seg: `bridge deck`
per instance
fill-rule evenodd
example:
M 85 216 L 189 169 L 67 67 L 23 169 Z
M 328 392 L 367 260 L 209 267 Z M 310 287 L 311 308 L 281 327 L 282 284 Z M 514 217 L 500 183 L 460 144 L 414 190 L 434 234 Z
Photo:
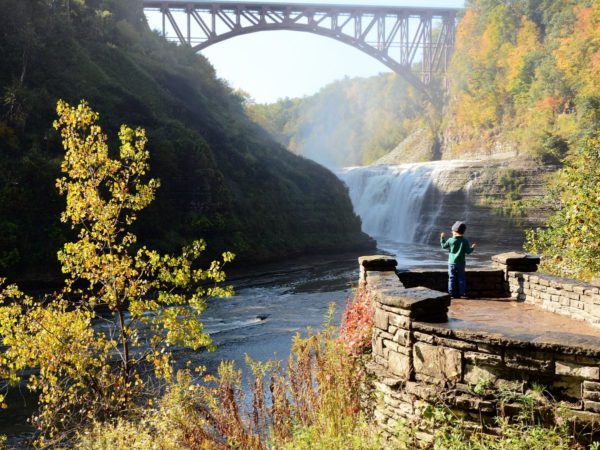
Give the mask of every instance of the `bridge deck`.
M 220 9 L 243 7 L 250 9 L 260 9 L 266 6 L 270 9 L 283 11 L 291 9 L 311 9 L 317 11 L 331 11 L 352 13 L 353 12 L 368 12 L 389 14 L 401 12 L 410 12 L 421 13 L 428 12 L 443 15 L 449 13 L 458 13 L 464 8 L 440 7 L 414 6 L 406 5 L 401 6 L 357 4 L 322 4 L 298 2 L 291 3 L 271 2 L 243 1 L 185 0 L 144 0 L 143 4 L 145 8 L 155 8 L 159 9 L 167 7 L 173 9 L 179 8 L 186 9 L 190 7 L 195 8 L 210 8 L 217 7 Z

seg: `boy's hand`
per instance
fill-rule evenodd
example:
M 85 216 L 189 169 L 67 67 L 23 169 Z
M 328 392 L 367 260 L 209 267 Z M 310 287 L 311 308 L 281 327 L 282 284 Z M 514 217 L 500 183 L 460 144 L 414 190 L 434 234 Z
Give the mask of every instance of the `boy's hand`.
M 474 248 L 478 245 L 475 243 L 474 242 L 471 246 L 472 249 L 476 249 Z
M 441 238 L 444 238 L 445 237 L 445 233 L 443 231 L 440 235 Z

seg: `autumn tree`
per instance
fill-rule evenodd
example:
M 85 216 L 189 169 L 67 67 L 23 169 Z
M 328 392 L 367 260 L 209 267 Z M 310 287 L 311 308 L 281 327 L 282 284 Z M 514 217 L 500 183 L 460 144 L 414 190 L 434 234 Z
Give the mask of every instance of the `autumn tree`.
M 231 289 L 219 286 L 225 278 L 221 262 L 214 261 L 206 267 L 199 266 L 199 257 L 205 246 L 204 241 L 196 241 L 184 248 L 179 256 L 164 255 L 137 244 L 136 236 L 130 230 L 139 212 L 151 203 L 159 186 L 158 179 L 146 179 L 149 168 L 144 130 L 121 126 L 119 158 L 110 157 L 106 136 L 97 123 L 99 117 L 84 101 L 75 108 L 60 100 L 57 107 L 59 117 L 54 125 L 60 132 L 66 153 L 61 168 L 64 176 L 56 182 L 67 203 L 60 219 L 76 230 L 77 239 L 64 245 L 58 256 L 66 279 L 65 288 L 59 293 L 40 300 L 24 295 L 13 285 L 0 292 L 0 335 L 6 350 L 0 358 L 0 377 L 16 384 L 25 381 L 29 389 L 39 393 L 39 410 L 31 420 L 40 432 L 39 445 L 53 445 L 69 439 L 74 431 L 92 420 L 107 420 L 133 414 L 151 398 L 149 380 L 171 380 L 172 374 L 169 347 L 174 345 L 213 349 L 212 341 L 204 331 L 199 316 L 206 306 L 206 296 L 231 296 Z M 223 262 L 229 262 L 234 256 L 227 252 L 223 254 Z M 22 374 L 26 369 L 34 372 L 27 380 Z
M 588 7 L 576 6 L 574 12 L 576 19 L 572 27 L 564 32 L 564 36 L 559 39 L 554 54 L 558 68 L 572 86 L 579 91 L 581 95 L 597 95 L 600 88 L 600 4 L 594 1 L 592 6 Z
M 450 92 L 445 118 L 444 130 L 447 153 L 459 156 L 467 151 L 486 149 L 491 151 L 501 143 L 515 150 L 557 163 L 580 137 L 598 126 L 600 114 L 598 93 L 599 67 L 598 63 L 600 10 L 597 2 L 578 0 L 570 2 L 516 0 L 510 1 L 469 0 L 466 4 L 467 8 L 457 27 L 455 51 L 449 72 Z

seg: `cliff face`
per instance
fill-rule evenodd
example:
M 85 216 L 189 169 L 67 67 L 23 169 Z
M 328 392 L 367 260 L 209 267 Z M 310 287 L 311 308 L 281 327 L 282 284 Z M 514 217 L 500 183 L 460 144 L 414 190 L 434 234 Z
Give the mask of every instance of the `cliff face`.
M 540 204 L 539 200 L 544 196 L 546 177 L 559 167 L 537 165 L 533 160 L 523 159 L 489 159 L 491 160 L 449 161 L 451 168 L 437 173 L 434 182 L 435 189 L 429 191 L 428 203 L 438 205 L 438 209 L 427 214 L 435 214 L 437 223 L 450 225 L 457 220 L 465 220 L 469 225 L 469 229 L 477 231 L 477 241 L 494 243 L 501 239 L 507 247 L 520 248 L 523 242 L 523 229 L 541 225 L 550 212 L 548 205 Z M 438 234 L 433 231 L 427 238 L 432 243 L 437 242 Z

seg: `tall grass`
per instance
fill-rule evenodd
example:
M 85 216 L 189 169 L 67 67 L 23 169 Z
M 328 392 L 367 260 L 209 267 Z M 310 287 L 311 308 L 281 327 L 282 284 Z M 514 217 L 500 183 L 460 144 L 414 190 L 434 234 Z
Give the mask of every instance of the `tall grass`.
M 84 449 L 157 449 L 330 450 L 428 449 L 437 450 L 561 450 L 585 448 L 576 443 L 567 425 L 545 427 L 536 421 L 535 411 L 538 406 L 551 407 L 540 392 L 518 394 L 507 392 L 498 393 L 505 402 L 521 404 L 523 415 L 512 422 L 506 416 L 499 419 L 494 436 L 467 426 L 445 406 L 429 407 L 422 418 L 410 423 L 398 422 L 396 436 L 384 438 L 361 409 L 361 394 L 366 375 L 364 349 L 370 346 L 372 307 L 364 292 L 359 291 L 344 313 L 340 333 L 331 324 L 332 308 L 322 331 L 308 330 L 304 336 L 298 334 L 293 339 L 290 356 L 285 364 L 278 361 L 259 362 L 246 358 L 250 374 L 248 385 L 244 388 L 241 371 L 231 362 L 222 362 L 216 376 L 206 376 L 201 384 L 194 380 L 190 372 L 181 372 L 154 409 L 150 407 L 143 418 L 135 423 L 126 421 L 98 424 L 80 435 L 77 447 Z M 425 444 L 416 440 L 416 430 L 427 426 L 434 435 L 433 443 Z M 589 448 L 599 450 L 597 445 Z
M 361 361 L 352 344 L 338 337 L 338 330 L 331 324 L 332 306 L 322 331 L 308 330 L 305 336 L 298 334 L 293 338 L 291 352 L 286 364 L 274 361 L 263 363 L 246 358 L 251 373 L 249 389 L 245 390 L 242 381 L 242 371 L 231 362 L 222 362 L 215 377 L 205 377 L 202 384 L 194 384 L 190 372 L 180 372 L 176 383 L 171 385 L 156 409 L 150 409 L 142 420 L 136 424 L 122 421 L 110 424 L 98 424 L 80 436 L 79 446 L 86 449 L 113 448 L 142 448 L 150 441 L 153 448 L 182 448 L 215 449 L 238 448 L 246 450 L 281 449 L 379 449 L 384 444 L 361 412 L 360 401 L 361 384 L 365 374 Z

